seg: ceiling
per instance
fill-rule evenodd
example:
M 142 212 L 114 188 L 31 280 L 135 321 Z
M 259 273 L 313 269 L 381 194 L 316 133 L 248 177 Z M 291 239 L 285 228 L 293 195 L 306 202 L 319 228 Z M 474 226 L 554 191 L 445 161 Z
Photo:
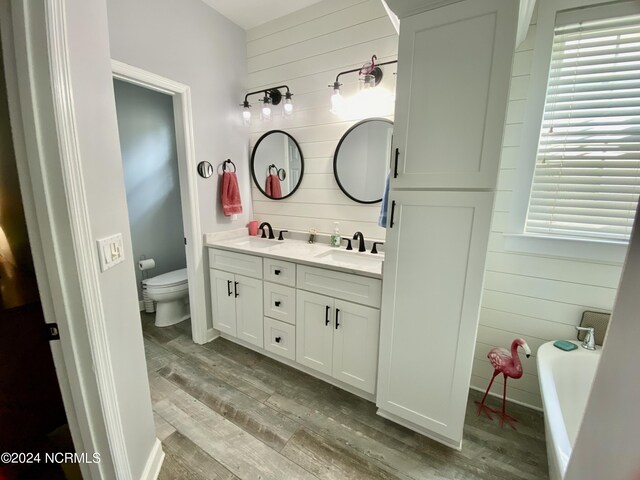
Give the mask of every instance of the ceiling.
M 208 5 L 244 29 L 248 30 L 262 24 L 317 3 L 322 0 L 202 0 Z

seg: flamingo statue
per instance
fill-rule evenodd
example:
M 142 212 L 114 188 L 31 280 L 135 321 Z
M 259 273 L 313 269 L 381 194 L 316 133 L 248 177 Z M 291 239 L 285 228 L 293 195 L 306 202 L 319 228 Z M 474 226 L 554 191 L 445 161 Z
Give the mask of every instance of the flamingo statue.
M 483 411 L 491 421 L 493 419 L 491 413 L 500 414 L 500 426 L 503 427 L 505 420 L 515 430 L 514 422 L 518 421 L 505 413 L 507 380 L 508 377 L 518 379 L 522 377 L 523 373 L 522 365 L 517 350 L 520 345 L 529 359 L 531 351 L 526 342 L 521 338 L 516 338 L 511 345 L 511 352 L 501 347 L 497 347 L 490 350 L 487 356 L 494 369 L 493 376 L 481 401 L 474 401 L 478 406 L 477 414 L 480 415 Z M 485 400 L 495 378 L 501 372 L 504 377 L 504 384 L 502 410 L 501 412 L 486 405 Z

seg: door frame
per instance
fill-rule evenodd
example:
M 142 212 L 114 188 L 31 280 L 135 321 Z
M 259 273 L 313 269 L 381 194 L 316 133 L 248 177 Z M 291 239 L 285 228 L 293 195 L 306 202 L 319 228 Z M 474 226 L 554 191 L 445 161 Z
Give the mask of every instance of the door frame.
M 201 233 L 198 200 L 195 147 L 193 133 L 193 119 L 190 87 L 172 80 L 134 66 L 111 59 L 113 78 L 171 96 L 173 101 L 174 118 L 180 189 L 180 193 L 184 232 L 186 241 L 186 255 L 193 342 L 203 344 L 211 340 L 207 331 L 206 302 L 203 261 L 203 239 Z

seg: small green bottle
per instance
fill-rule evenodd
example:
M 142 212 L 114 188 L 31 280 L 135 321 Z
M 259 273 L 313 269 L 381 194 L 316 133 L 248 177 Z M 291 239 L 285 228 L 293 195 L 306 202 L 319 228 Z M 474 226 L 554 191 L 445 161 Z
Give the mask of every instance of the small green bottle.
M 330 245 L 333 247 L 340 247 L 341 243 L 341 236 L 339 232 L 339 224 L 338 222 L 334 222 L 334 231 L 331 235 L 330 240 Z

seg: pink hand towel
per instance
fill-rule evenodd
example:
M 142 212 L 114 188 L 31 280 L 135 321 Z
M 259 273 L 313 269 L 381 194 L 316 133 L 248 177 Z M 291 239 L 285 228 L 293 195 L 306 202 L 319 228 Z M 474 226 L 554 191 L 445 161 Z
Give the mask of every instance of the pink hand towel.
M 221 198 L 224 215 L 229 216 L 236 214 L 242 213 L 242 207 L 238 183 L 237 177 L 235 172 L 230 172 L 224 171 L 222 177 L 222 182 Z
M 278 199 L 282 197 L 282 194 L 280 180 L 277 175 L 268 175 L 266 181 L 266 192 L 267 196 L 273 199 Z

